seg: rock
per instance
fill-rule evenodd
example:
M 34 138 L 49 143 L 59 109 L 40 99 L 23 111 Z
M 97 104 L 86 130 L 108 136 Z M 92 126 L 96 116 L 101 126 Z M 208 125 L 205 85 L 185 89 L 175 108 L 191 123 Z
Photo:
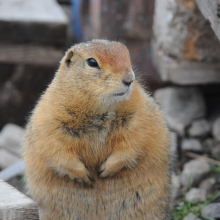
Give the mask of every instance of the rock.
M 184 87 L 177 88 L 173 87 L 166 87 L 168 88 L 163 88 L 156 91 L 154 96 L 156 100 L 159 104 L 164 112 L 167 122 L 170 128 L 177 132 L 181 135 L 184 135 L 186 126 L 189 126 L 193 120 L 200 118 L 205 116 L 206 112 L 206 106 L 203 97 L 201 93 L 197 88 L 191 87 L 184 88 Z
M 185 197 L 186 201 L 190 202 L 191 203 L 197 203 L 199 201 L 205 201 L 207 198 L 206 194 L 207 194 L 205 189 L 191 188 L 193 189 L 191 189 L 187 192 Z
M 219 160 L 220 156 L 220 143 L 215 143 L 212 149 L 211 148 L 211 153 L 212 157 L 216 158 L 215 159 Z
M 170 132 L 170 147 L 172 159 L 175 161 L 177 159 L 178 153 L 178 148 L 177 150 L 178 144 L 177 146 L 178 142 L 177 144 L 178 140 L 178 137 L 176 133 L 174 132 Z
M 204 189 L 208 191 L 206 192 L 210 191 L 216 182 L 217 181 L 213 178 L 208 178 L 204 180 L 200 183 L 199 187 L 200 189 Z
M 214 148 L 213 147 L 215 143 L 215 141 L 211 138 L 207 138 L 205 141 L 204 139 L 203 146 L 208 149 Z
M 182 172 L 181 175 L 180 180 L 181 178 L 181 182 L 184 187 L 188 187 L 188 186 L 197 184 L 202 178 L 204 174 L 210 170 L 210 165 L 205 161 L 201 159 L 195 159 L 190 161 L 185 164 Z
M 203 148 L 199 140 L 195 139 L 191 139 L 193 138 L 189 139 L 183 139 L 183 140 L 181 144 L 181 150 L 184 151 L 189 151 L 202 152 L 203 150 Z
M 0 169 L 4 169 L 14 164 L 19 161 L 19 157 L 14 155 L 6 150 L 4 149 L 0 149 Z
M 0 134 L 0 148 L 4 148 L 13 153 L 21 157 L 21 147 L 23 139 L 24 131 L 22 128 L 14 124 L 8 124 L 4 126 Z
M 194 121 L 191 127 L 190 127 L 188 131 L 190 136 L 193 137 L 204 137 L 208 135 L 211 130 L 211 128 L 207 120 L 203 119 L 198 120 Z
M 181 184 L 180 183 L 180 177 L 174 174 L 172 174 L 171 182 L 172 186 L 171 189 L 172 187 L 172 198 L 175 199 L 178 195 Z
M 220 218 L 220 203 L 212 203 L 207 206 L 203 208 L 202 213 L 201 211 L 202 216 L 216 219 L 219 218 Z
M 220 190 L 220 177 L 218 177 L 216 181 L 216 184 L 214 186 L 214 190 Z
M 0 172 L 0 179 L 5 180 L 3 181 L 8 181 L 12 178 L 18 175 L 22 175 L 24 172 L 24 162 L 25 161 L 21 160 L 17 162 L 11 166 L 1 171 Z
M 183 219 L 184 220 L 201 220 L 201 219 L 197 217 L 197 216 L 192 213 L 190 213 L 186 215 Z
M 212 133 L 213 135 L 216 140 L 220 141 L 220 118 L 217 118 L 219 119 L 215 120 L 214 124 L 213 122 Z

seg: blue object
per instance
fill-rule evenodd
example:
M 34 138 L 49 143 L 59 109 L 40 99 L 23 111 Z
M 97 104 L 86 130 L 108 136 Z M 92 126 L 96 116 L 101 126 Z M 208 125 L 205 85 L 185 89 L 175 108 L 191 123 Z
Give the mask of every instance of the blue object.
M 73 15 L 72 17 L 73 21 L 72 19 L 74 33 L 77 41 L 80 42 L 82 41 L 82 34 L 81 17 L 81 10 L 80 10 L 81 8 L 82 0 L 72 0 L 72 5 L 71 3 L 72 9 L 72 15 Z

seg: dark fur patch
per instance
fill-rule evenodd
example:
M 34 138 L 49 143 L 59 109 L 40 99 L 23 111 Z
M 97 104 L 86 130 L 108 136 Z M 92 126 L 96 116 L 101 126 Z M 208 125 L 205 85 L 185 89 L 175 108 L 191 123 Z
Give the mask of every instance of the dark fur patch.
M 121 209 L 125 209 L 126 208 L 125 199 L 122 204 Z
M 103 131 L 110 132 L 114 129 L 116 129 L 120 127 L 126 126 L 132 117 L 133 113 L 128 114 L 120 115 L 116 112 L 115 114 L 111 112 L 106 112 L 102 114 L 98 114 L 94 115 L 93 114 L 92 112 L 87 112 L 89 113 L 83 115 L 79 115 L 79 113 L 74 111 L 74 110 L 66 108 L 66 112 L 72 117 L 69 121 L 61 121 L 60 119 L 61 127 L 68 133 L 72 136 L 75 137 L 80 138 L 84 135 L 89 134 L 99 133 Z M 79 122 L 80 119 L 80 123 Z
M 80 138 L 80 135 L 78 130 L 74 129 L 72 128 L 74 127 L 70 127 L 68 123 L 68 122 L 61 121 L 61 122 L 63 126 L 62 126 L 66 132 L 70 134 L 71 136 L 75 137 Z
M 136 196 L 137 200 L 141 200 L 141 198 L 137 190 L 136 192 Z
M 119 127 L 123 127 L 127 126 L 127 125 L 131 119 L 134 114 L 134 112 L 132 113 L 126 113 L 122 115 L 117 114 L 115 121 L 114 119 L 112 126 L 113 124 L 113 128 L 117 129 Z

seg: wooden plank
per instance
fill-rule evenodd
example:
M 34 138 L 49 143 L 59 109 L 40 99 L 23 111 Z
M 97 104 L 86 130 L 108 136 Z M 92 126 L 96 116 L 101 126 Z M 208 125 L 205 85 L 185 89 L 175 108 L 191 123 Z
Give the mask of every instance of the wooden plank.
M 71 4 L 71 0 L 57 0 L 59 4 L 66 4 L 70 5 Z
M 220 83 L 220 63 L 218 62 L 215 63 L 211 62 L 202 62 L 182 60 L 180 61 L 173 59 L 165 54 L 160 50 L 157 47 L 156 43 L 154 41 L 152 44 L 152 56 L 154 64 L 157 68 L 159 73 L 160 73 L 161 77 L 164 82 L 171 82 L 175 84 L 182 85 L 192 85 L 212 83 Z
M 0 219 L 3 220 L 37 220 L 39 219 L 37 207 L 36 203 L 31 199 L 26 196 L 2 180 L 0 180 Z
M 0 43 L 0 62 L 5 63 L 13 63 L 26 64 L 39 65 L 56 66 L 58 65 L 60 61 L 64 54 L 63 50 L 55 47 L 50 46 L 34 45 L 26 45 L 8 44 L 4 44 Z
M 217 15 L 218 13 L 218 9 L 220 6 L 220 1 L 216 0 L 196 0 L 198 6 L 201 12 L 206 19 L 210 21 L 211 26 L 219 40 L 220 40 L 220 19 Z
M 21 43 L 32 42 L 62 45 L 66 44 L 65 43 L 68 20 L 65 14 L 62 9 L 59 5 L 55 0 L 39 0 L 35 1 L 25 0 L 16 0 L 16 4 L 14 0 L 8 0 L 6 1 L 1 1 L 0 8 L 0 41 L 3 41 Z

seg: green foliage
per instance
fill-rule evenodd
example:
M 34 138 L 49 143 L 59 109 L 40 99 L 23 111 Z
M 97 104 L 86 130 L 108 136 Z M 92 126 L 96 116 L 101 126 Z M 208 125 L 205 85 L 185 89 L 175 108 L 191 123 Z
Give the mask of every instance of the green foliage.
M 178 204 L 174 209 L 172 215 L 172 220 L 182 220 L 188 213 L 192 213 L 196 215 L 197 217 L 201 217 L 201 213 L 202 209 L 213 201 L 220 196 L 220 191 L 216 191 L 211 198 L 210 198 L 203 202 L 200 201 L 194 204 L 186 201 L 186 200 L 183 201 Z M 207 217 L 205 217 L 203 216 L 204 219 L 210 220 L 214 220 L 214 219 Z
M 215 172 L 213 173 L 214 175 L 213 176 L 218 178 L 219 176 L 220 178 L 220 167 L 218 166 L 214 166 L 211 168 L 211 172 Z
M 196 215 L 197 216 L 199 216 L 200 213 L 198 212 L 197 208 L 199 205 L 199 203 L 195 204 L 189 203 L 191 202 L 183 201 L 181 202 L 175 207 L 173 212 L 172 215 L 172 219 L 175 220 L 182 220 L 188 213 L 192 213 Z

